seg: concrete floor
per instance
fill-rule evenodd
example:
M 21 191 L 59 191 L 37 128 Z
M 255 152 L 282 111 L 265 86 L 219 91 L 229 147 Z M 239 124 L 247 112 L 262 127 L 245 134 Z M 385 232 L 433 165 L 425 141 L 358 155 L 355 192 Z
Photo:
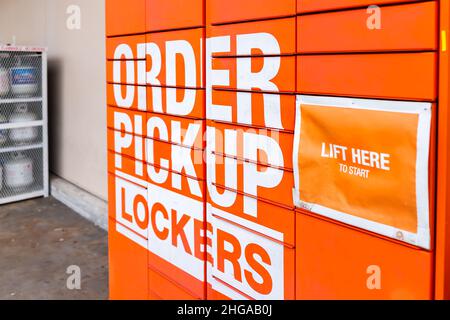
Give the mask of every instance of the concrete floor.
M 31 200 L 9 205 L 0 205 L 0 299 L 107 299 L 108 291 L 107 232 L 98 228 L 53 198 Z M 70 275 L 66 273 L 67 268 L 72 265 L 79 266 L 81 271 L 81 290 L 68 290 L 67 285 L 67 280 Z

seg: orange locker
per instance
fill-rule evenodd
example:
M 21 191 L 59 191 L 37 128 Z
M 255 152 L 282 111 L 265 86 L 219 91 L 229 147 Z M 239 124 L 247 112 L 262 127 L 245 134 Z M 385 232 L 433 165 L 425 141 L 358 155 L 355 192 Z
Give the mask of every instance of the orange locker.
M 450 241 L 448 236 L 450 139 L 448 135 L 450 0 L 246 0 L 136 0 L 130 1 L 106 0 L 106 67 L 111 299 L 189 300 L 238 299 L 449 299 Z M 341 164 L 351 164 L 360 170 L 342 178 Z M 363 110 L 338 115 L 333 108 Z M 320 118 L 321 106 L 335 111 Z M 307 104 L 325 98 L 331 105 Z M 384 191 L 402 188 L 394 197 Z M 354 120 L 365 112 L 367 122 Z M 385 187 L 377 193 L 376 185 Z
M 140 110 L 144 111 L 147 110 L 147 100 L 146 93 L 147 89 L 145 86 L 127 85 L 116 84 L 106 83 L 107 105 L 122 108 L 134 110 Z
M 145 45 L 146 40 L 145 35 L 132 35 L 128 36 L 119 36 L 115 37 L 107 38 L 106 43 L 106 56 L 107 60 L 126 60 L 141 59 L 145 59 L 145 50 L 141 51 L 140 46 Z
M 282 94 L 240 91 L 236 91 L 213 89 L 211 92 L 211 103 L 207 108 L 207 118 L 211 120 L 218 120 L 239 125 L 250 125 L 255 128 L 266 128 L 283 130 L 293 132 L 295 121 L 295 95 L 291 94 Z M 226 106 L 226 113 L 222 112 L 221 106 Z M 217 109 L 216 105 L 220 106 Z
M 205 179 L 204 174 L 203 151 L 202 149 L 197 149 L 154 139 L 146 139 L 146 161 L 150 164 L 156 167 L 161 168 L 185 175 L 192 178 Z
M 175 281 L 168 278 L 157 271 L 149 269 L 149 298 L 153 300 L 200 300 L 201 298 L 194 293 L 189 291 L 189 289 L 180 287 Z
M 123 84 L 145 86 L 147 81 L 145 75 L 146 61 L 142 59 L 140 60 L 113 60 L 107 61 L 106 66 L 106 78 L 108 83 Z M 140 73 L 139 70 L 144 70 Z
M 368 16 L 366 8 L 362 9 L 305 15 L 298 17 L 297 37 L 298 51 L 304 53 L 345 52 L 388 51 L 405 51 L 410 50 L 417 51 L 436 50 L 438 46 L 436 35 L 437 31 L 437 2 L 422 2 L 412 4 L 383 7 L 381 11 L 382 17 L 380 29 L 368 27 L 367 22 Z
M 204 25 L 204 0 L 173 0 L 169 1 L 165 0 L 144 0 L 146 3 L 146 31 L 156 31 L 189 28 L 200 27 Z M 180 10 L 182 10 L 182 14 L 180 14 Z
M 400 3 L 404 3 L 406 0 L 297 0 L 297 11 L 300 13 L 304 13 L 318 11 L 322 11 L 342 9 L 350 8 L 355 7 L 364 7 L 366 8 L 372 5 L 383 5 Z M 406 2 L 419 2 L 424 0 L 409 0 Z
M 435 298 L 440 300 L 445 299 L 450 299 L 450 289 L 449 285 L 450 267 L 449 261 L 450 253 L 450 241 L 448 225 L 449 217 L 450 219 L 448 202 L 450 189 L 448 184 L 450 180 L 449 171 L 449 166 L 450 162 L 449 153 L 448 117 L 450 98 L 448 89 L 450 85 L 450 70 L 449 51 L 448 46 L 450 42 L 450 2 L 447 0 L 440 0 L 440 18 L 441 42 L 439 60 L 439 68 L 440 72 L 439 81 L 439 104 L 437 118 L 437 140 L 438 140 L 436 161 L 437 167 L 437 172 L 436 176 L 437 180 L 436 215 L 436 252 L 435 285 Z
M 146 86 L 147 112 L 158 113 L 162 113 L 175 116 L 198 119 L 203 119 L 205 114 L 204 106 L 205 94 L 205 90 L 201 89 L 191 89 L 176 87 Z
M 148 271 L 146 262 L 147 260 L 148 252 L 146 248 L 129 239 L 124 233 L 130 235 L 130 231 L 112 219 L 109 219 L 108 235 L 109 257 L 109 279 L 110 299 L 117 300 L 145 300 L 148 296 Z M 141 237 L 142 243 L 147 241 Z M 133 234 L 133 237 L 139 237 Z
M 149 138 L 172 143 L 189 148 L 202 149 L 203 147 L 203 133 L 205 129 L 205 121 L 200 119 L 194 119 L 183 117 L 173 116 L 160 113 L 151 113 L 147 112 L 147 137 Z
M 205 275 L 206 257 L 202 247 L 204 243 L 204 224 L 205 220 L 204 205 L 204 182 L 198 179 L 194 179 L 165 169 L 153 167 L 154 173 L 149 171 L 148 196 L 149 217 L 148 240 L 149 257 L 148 267 L 178 284 L 180 288 L 198 298 L 204 298 L 206 273 Z M 177 293 L 173 292 L 171 299 L 177 299 Z M 155 288 L 154 292 L 159 295 L 159 291 Z M 152 170 L 152 166 L 148 167 Z
M 130 0 L 126 1 L 120 0 L 108 0 L 106 3 L 106 36 L 112 36 L 142 33 L 145 31 L 146 15 L 146 0 Z
M 111 129 L 125 133 L 135 134 L 143 136 L 147 135 L 146 130 L 146 123 L 147 115 L 145 112 L 129 109 L 120 108 L 109 106 L 107 108 L 107 128 Z
M 207 21 L 213 24 L 219 24 L 242 21 L 247 21 L 282 17 L 295 15 L 295 11 L 296 5 L 295 0 L 285 0 L 281 1 L 271 0 L 248 0 L 244 1 L 234 0 L 225 1 L 219 0 L 208 1 L 207 12 Z
M 296 24 L 295 17 L 290 18 L 232 24 L 208 27 L 207 32 L 207 38 L 224 36 L 230 38 L 230 50 L 226 53 L 217 53 L 213 55 L 236 56 L 261 55 L 269 55 L 292 54 L 296 52 L 296 31 L 295 33 Z M 259 45 L 262 48 L 252 48 Z
M 273 203 L 290 207 L 294 205 L 291 197 L 285 197 L 291 192 L 294 182 L 294 178 L 292 170 L 267 166 L 253 162 L 242 160 L 234 159 L 229 156 L 218 155 L 216 154 L 208 157 L 209 172 L 214 174 L 214 185 L 232 191 L 257 199 L 261 198 Z M 238 179 L 229 183 L 230 175 L 236 175 Z
M 208 299 L 225 299 L 223 298 L 258 300 L 278 300 L 295 298 L 294 273 L 295 248 L 286 242 L 284 233 L 272 229 L 239 217 L 216 208 L 212 205 L 208 205 L 208 222 L 212 231 L 211 246 L 207 249 L 210 256 L 210 262 L 208 266 Z M 278 214 L 277 210 L 271 213 Z
M 148 210 L 148 193 L 146 183 L 129 175 L 121 171 L 117 171 L 113 174 L 109 173 L 109 181 L 112 187 L 108 194 L 115 196 L 113 200 L 109 202 L 109 218 L 120 224 L 121 233 L 142 247 L 147 248 Z
M 133 158 L 125 155 L 116 153 L 112 151 L 108 150 L 108 172 L 110 175 L 110 180 L 114 177 L 111 175 L 119 175 L 123 177 L 129 181 L 134 183 L 141 187 L 145 187 L 148 180 L 148 176 L 145 162 Z M 110 196 L 114 197 L 115 193 Z
M 111 129 L 108 129 L 107 132 L 108 150 L 116 153 L 121 154 L 142 161 L 145 159 L 145 136 L 134 135 L 134 134 Z
M 157 86 L 171 86 L 187 88 L 199 88 L 203 87 L 202 60 L 202 52 L 204 45 L 203 29 L 202 28 L 191 29 L 150 33 L 146 35 L 146 41 L 149 45 L 146 56 L 147 62 L 147 84 Z M 162 3 L 167 1 L 158 1 Z
M 192 177 L 159 167 L 148 164 L 147 168 L 148 172 L 148 184 L 156 186 L 158 190 L 175 194 L 179 194 L 186 197 L 186 199 L 193 199 L 202 202 L 206 199 L 205 190 L 205 185 L 204 181 L 198 178 Z
M 210 79 L 213 89 L 217 88 L 252 91 L 251 90 L 275 93 L 286 92 L 295 92 L 295 70 L 296 62 L 294 56 L 254 56 L 250 57 L 241 57 L 237 58 L 233 57 L 212 58 L 212 70 L 229 73 L 229 83 L 226 85 L 221 84 L 215 77 L 215 73 L 211 74 Z
M 231 215 L 236 216 L 239 220 L 241 225 L 247 222 L 254 226 L 258 225 L 263 226 L 283 234 L 283 241 L 289 248 L 294 248 L 295 244 L 295 218 L 293 206 L 284 206 L 278 205 L 270 201 L 236 192 L 231 189 L 215 185 L 210 181 L 208 181 L 208 193 L 207 202 L 212 206 L 218 210 L 227 213 L 227 216 Z
M 296 285 L 297 299 L 420 299 L 433 299 L 433 253 L 388 240 L 341 225 L 297 212 L 297 243 Z
M 297 78 L 302 80 L 297 82 L 297 90 L 301 93 L 321 95 L 346 96 L 407 100 L 435 101 L 437 92 L 437 72 L 436 68 L 437 58 L 436 53 L 384 53 L 380 54 L 313 55 L 298 56 Z
M 254 163 L 257 163 L 271 167 L 293 169 L 293 164 L 292 160 L 294 135 L 288 132 L 263 128 L 254 128 L 247 126 L 240 126 L 214 121 L 207 120 L 208 131 L 207 132 L 207 144 L 210 144 L 212 152 L 219 155 L 226 155 L 230 157 Z M 233 148 L 229 147 L 231 142 Z M 229 135 L 230 131 L 234 134 Z
M 156 252 L 159 254 L 154 254 L 150 245 L 148 272 L 149 274 L 149 282 L 148 286 L 150 292 L 159 296 L 163 300 L 204 300 L 206 296 L 205 295 L 206 285 L 203 279 L 204 279 L 204 269 L 201 265 L 194 272 L 192 266 L 183 265 L 183 269 L 174 265 L 161 258 L 161 252 Z M 194 277 L 189 273 L 201 273 L 201 279 Z M 201 259 L 193 258 L 202 263 L 203 265 L 205 263 Z M 191 269 L 188 272 L 182 271 L 189 267 Z

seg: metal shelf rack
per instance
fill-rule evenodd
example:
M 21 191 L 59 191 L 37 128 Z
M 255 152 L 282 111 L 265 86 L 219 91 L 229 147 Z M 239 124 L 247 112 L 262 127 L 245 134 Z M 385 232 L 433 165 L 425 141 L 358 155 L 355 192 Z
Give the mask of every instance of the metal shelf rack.
M 6 46 L 0 45 L 0 205 L 37 197 L 49 197 L 48 141 L 47 68 L 47 49 L 43 47 L 17 46 Z

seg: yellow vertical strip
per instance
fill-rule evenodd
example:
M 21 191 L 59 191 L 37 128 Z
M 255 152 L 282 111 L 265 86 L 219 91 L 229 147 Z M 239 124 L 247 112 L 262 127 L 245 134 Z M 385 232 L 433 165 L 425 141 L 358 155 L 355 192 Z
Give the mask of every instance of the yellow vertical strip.
M 442 44 L 442 52 L 446 52 L 447 50 L 447 35 L 446 30 L 442 30 L 441 32 Z

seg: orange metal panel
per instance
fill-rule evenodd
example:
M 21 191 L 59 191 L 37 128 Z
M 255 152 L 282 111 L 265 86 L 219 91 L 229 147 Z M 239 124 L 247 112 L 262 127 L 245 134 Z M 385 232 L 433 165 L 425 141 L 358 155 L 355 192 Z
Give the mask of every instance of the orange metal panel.
M 141 33 L 145 31 L 145 21 L 146 5 L 145 0 L 129 0 L 125 1 L 121 0 L 106 0 L 106 36 L 112 36 L 130 34 Z
M 295 125 L 295 95 L 287 94 L 279 94 L 255 92 L 241 92 L 225 90 L 221 90 L 213 89 L 211 95 L 212 104 L 231 107 L 231 118 L 229 122 L 236 124 L 246 125 L 250 125 L 255 128 L 268 128 L 284 130 L 293 132 Z M 208 118 L 212 120 L 221 120 L 215 118 L 214 112 L 210 112 Z M 248 118 L 242 117 L 242 113 L 246 115 L 251 114 Z M 246 112 L 241 110 L 250 110 Z
M 293 248 L 295 244 L 295 217 L 293 207 L 281 206 L 269 201 L 259 198 L 253 197 L 239 193 L 228 188 L 226 189 L 220 186 L 214 185 L 207 186 L 209 190 L 215 189 L 220 194 L 227 194 L 234 200 L 232 204 L 228 206 L 220 203 L 211 193 L 211 190 L 208 194 L 207 202 L 216 208 L 246 220 L 271 229 L 283 233 L 284 240 L 282 242 L 289 247 Z M 251 212 L 245 208 L 251 206 L 254 205 L 257 210 Z
M 449 0 L 440 0 L 442 34 L 436 30 L 438 2 L 413 0 L 250 0 L 246 1 L 200 0 L 106 0 L 106 59 L 131 60 L 117 62 L 121 85 L 107 84 L 108 168 L 110 232 L 110 287 L 112 299 L 224 299 L 228 298 L 341 299 L 449 299 L 450 249 L 447 226 L 448 198 L 448 101 L 448 49 L 441 43 L 439 58 L 439 93 L 438 124 L 438 154 L 433 134 L 430 158 L 430 212 L 434 210 L 434 176 L 438 177 L 437 196 L 436 254 L 425 251 L 304 212 L 294 213 L 292 201 L 292 155 L 295 101 L 294 92 L 310 94 L 427 101 L 437 101 L 438 54 L 432 53 L 438 48 L 437 35 L 441 34 L 449 47 Z M 208 170 L 215 169 L 214 177 L 206 172 L 206 163 L 195 159 L 203 157 L 205 122 L 205 110 L 214 105 L 205 105 L 206 94 L 211 94 L 211 103 L 228 110 L 227 119 L 210 117 L 208 125 L 215 133 L 215 145 Z M 256 49 L 244 53 L 238 49 L 238 36 L 268 33 L 279 43 L 279 52 L 271 46 L 266 53 Z M 207 6 L 208 37 L 230 36 L 230 51 L 214 52 L 204 63 L 205 36 L 205 2 Z M 256 186 L 256 193 L 248 190 L 249 178 L 244 166 L 262 174 L 272 171 L 281 177 L 274 188 Z M 244 136 L 273 137 L 280 150 L 281 162 L 268 161 L 278 151 L 272 148 L 268 155 L 259 149 L 253 157 L 244 152 L 262 141 L 249 139 L 246 146 Z M 189 151 L 194 170 L 190 176 L 183 165 L 181 173 L 174 170 L 173 161 L 186 160 L 184 155 L 174 159 L 173 146 Z M 213 82 L 225 74 L 211 73 L 213 88 L 204 89 L 209 58 L 214 71 L 229 72 L 229 83 L 220 87 Z M 366 20 L 374 13 L 366 7 L 381 4 L 382 26 L 381 30 L 368 30 Z M 369 289 L 370 270 L 381 270 L 381 289 Z M 226 134 L 237 130 L 236 153 L 223 151 L 234 142 L 224 141 Z M 252 76 L 262 71 L 272 74 L 272 78 L 257 82 L 265 88 L 253 87 Z M 223 163 L 236 159 L 236 184 L 226 184 L 232 170 Z M 146 139 L 154 143 L 154 164 L 146 163 Z M 138 62 L 138 43 L 150 43 L 147 57 Z M 116 47 L 127 44 L 133 60 L 126 56 L 115 56 Z M 107 82 L 113 82 L 113 61 L 107 63 Z M 169 235 L 159 243 L 154 235 L 168 227 Z M 220 201 L 217 195 L 226 195 L 232 203 Z M 164 246 L 171 243 L 178 250 L 175 254 Z M 238 261 L 229 250 L 230 246 L 239 253 Z M 196 133 L 193 141 L 187 138 L 190 129 Z M 152 132 L 147 132 L 147 122 L 153 122 Z M 268 263 L 262 251 L 267 251 L 272 263 Z M 168 165 L 160 165 L 161 158 L 169 160 Z M 262 247 L 255 255 L 249 248 Z M 131 70 L 135 74 L 131 80 L 126 77 Z M 172 55 L 168 57 L 167 48 L 173 48 Z M 401 51 L 397 53 L 374 53 L 386 51 Z M 186 217 L 186 232 L 181 231 Z M 297 51 L 301 56 L 289 56 Z
M 270 167 L 240 160 L 233 160 L 237 168 L 233 168 L 225 159 L 230 157 L 217 154 L 207 159 L 215 162 L 207 164 L 215 167 L 215 184 L 248 196 L 267 200 L 271 202 L 289 207 L 293 207 L 292 190 L 294 183 L 294 178 L 292 170 L 287 170 Z M 244 176 L 246 170 L 256 171 L 262 174 L 268 185 L 272 185 L 273 181 L 278 181 L 277 185 L 269 188 L 261 186 L 254 189 L 249 187 L 249 183 L 244 179 L 249 179 Z M 235 185 L 229 186 L 227 183 L 229 175 L 237 172 L 237 179 Z M 261 181 L 264 179 L 260 177 Z
M 258 55 L 267 54 L 265 55 L 291 54 L 296 51 L 296 38 L 295 33 L 296 24 L 295 17 L 290 18 L 270 20 L 265 21 L 238 23 L 239 24 L 230 24 L 218 26 L 214 26 L 207 29 L 207 37 L 214 37 L 227 36 L 231 37 L 230 46 L 230 51 L 224 55 L 237 56 L 244 55 L 248 55 L 248 53 L 242 53 L 237 46 L 238 37 L 241 38 L 240 41 L 245 41 L 247 36 L 248 37 L 253 34 L 263 34 L 266 41 L 275 40 L 278 44 L 275 50 L 263 52 L 255 49 L 250 53 L 253 55 Z
M 154 113 L 164 113 L 170 115 L 186 117 L 188 118 L 201 119 L 205 118 L 204 106 L 205 96 L 205 91 L 202 89 L 190 89 L 169 87 L 149 86 L 147 88 L 147 111 Z
M 247 57 L 233 58 L 229 57 L 215 58 L 212 59 L 212 70 L 221 70 L 229 72 L 229 86 L 213 86 L 213 88 L 222 88 L 242 90 L 260 90 L 266 92 L 272 92 L 276 93 L 283 92 L 295 92 L 295 74 L 296 64 L 295 57 L 291 56 L 287 56 L 277 57 L 273 56 L 265 57 Z M 268 73 L 275 76 L 268 80 L 263 88 L 254 87 L 246 81 L 242 81 L 238 85 L 238 79 L 247 78 L 248 74 L 243 74 L 244 70 L 242 68 L 238 70 L 238 63 L 250 65 L 251 73 L 257 73 L 267 67 Z
M 129 47 L 133 57 L 132 59 L 138 59 L 139 55 L 137 50 L 138 48 L 138 44 L 144 44 L 146 40 L 145 35 L 135 35 L 131 36 L 127 36 L 107 38 L 106 43 L 106 58 L 109 60 L 117 60 L 121 59 L 126 60 L 131 60 L 128 56 L 116 54 L 116 49 L 120 46 L 125 45 Z
M 207 294 L 208 300 L 295 300 L 295 275 L 294 261 L 295 251 L 296 250 L 285 248 L 283 253 L 284 259 L 284 267 L 281 271 L 285 278 L 280 280 L 284 287 L 284 291 L 279 293 L 277 299 L 265 299 L 262 297 L 257 297 L 256 299 L 254 294 L 247 292 L 253 289 L 247 285 L 234 285 L 222 279 L 224 276 L 216 276 L 214 272 L 207 287 Z M 268 291 L 273 288 L 273 282 L 269 288 L 271 289 L 262 289 L 259 291 L 263 292 L 262 296 Z M 250 241 L 257 241 L 258 239 L 252 237 L 251 232 L 247 239 Z M 232 273 L 227 275 L 233 277 Z M 274 279 L 272 281 L 279 281 Z
M 408 2 L 418 2 L 424 0 L 297 0 L 297 11 L 300 13 L 319 11 L 333 10 L 349 8 L 356 7 L 367 7 L 371 5 L 375 5 L 392 4 Z
M 107 132 L 108 150 L 136 159 L 141 161 L 145 159 L 145 139 L 143 136 L 135 135 L 129 133 L 108 129 Z
M 417 100 L 434 101 L 436 97 L 437 80 L 436 65 L 437 55 L 432 53 L 397 54 L 359 54 L 337 55 L 310 55 L 297 57 L 298 61 L 297 76 L 297 90 L 302 93 L 315 94 L 381 98 L 388 99 Z
M 153 301 L 157 301 L 164 300 L 161 297 L 150 290 L 149 290 L 148 294 L 148 298 L 147 300 Z
M 108 201 L 109 211 L 109 218 L 114 220 L 119 224 L 119 228 L 123 235 L 127 236 L 130 240 L 135 242 L 146 249 L 148 215 L 147 200 L 148 199 L 146 182 L 138 179 L 133 176 L 128 175 L 122 171 L 115 171 L 114 174 L 108 172 L 109 195 L 113 197 Z
M 206 199 L 205 192 L 205 188 L 204 181 L 200 179 L 191 177 L 169 170 L 159 167 L 148 164 L 148 170 L 152 170 L 154 172 L 161 173 L 161 175 L 164 175 L 165 179 L 157 179 L 155 174 L 148 172 L 149 179 L 148 182 L 166 190 L 170 191 L 174 193 L 179 194 L 198 201 L 203 201 Z M 198 188 L 199 193 L 195 192 Z
M 173 86 L 193 88 L 199 88 L 203 87 L 202 62 L 203 64 L 202 51 L 204 43 L 203 29 L 198 28 L 196 29 L 179 30 L 175 31 L 152 33 L 146 35 L 146 42 L 157 46 L 158 49 L 154 48 L 147 53 L 148 84 L 153 85 Z M 175 12 L 180 12 L 178 7 Z M 185 16 L 180 14 L 176 16 Z
M 208 205 L 208 221 L 214 238 L 208 251 L 211 255 L 208 266 L 208 299 L 216 299 L 226 297 L 237 299 L 294 299 L 295 295 L 295 274 L 294 270 L 295 252 L 294 247 L 284 242 L 286 235 L 269 228 L 254 223 L 249 220 L 235 219 L 238 217 L 231 215 L 226 211 Z M 278 219 L 284 214 L 274 207 L 272 220 Z
M 148 180 L 148 176 L 144 161 L 137 160 L 125 155 L 119 154 L 112 151 L 108 151 L 108 173 L 115 175 L 119 172 L 124 173 L 127 175 L 144 182 Z M 116 198 L 113 192 L 110 199 Z
M 174 29 L 203 26 L 204 24 L 203 18 L 204 12 L 204 0 L 146 0 L 147 9 L 146 10 L 147 15 L 146 18 L 146 31 L 154 31 Z
M 109 83 L 106 85 L 107 89 L 107 105 L 112 106 L 135 110 L 139 109 L 145 111 L 147 107 L 146 104 L 146 87 L 141 86 L 114 84 Z M 126 98 L 128 94 L 133 95 L 130 101 L 121 100 Z
M 299 213 L 297 217 L 297 258 L 296 263 L 297 299 L 431 299 L 433 292 L 433 254 L 426 251 L 418 250 L 389 241 L 330 222 Z
M 449 79 L 450 69 L 449 57 L 450 43 L 450 0 L 440 0 L 440 48 L 439 61 L 440 65 L 439 74 L 439 95 L 438 118 L 438 126 L 437 137 L 438 141 L 437 152 L 437 200 L 436 204 L 437 208 L 436 221 L 436 261 L 435 298 L 440 300 L 445 299 L 450 299 L 450 238 L 449 234 L 450 206 L 450 172 L 449 167 L 450 161 L 450 157 L 449 153 L 450 149 L 449 113 L 450 101 L 449 91 L 450 83 Z
M 113 174 L 109 172 L 113 170 L 110 168 L 108 168 L 108 215 L 110 219 L 115 219 L 116 215 L 116 198 L 115 200 L 116 189 L 115 182 L 116 178 L 114 174 Z
M 276 130 L 255 128 L 244 126 L 240 126 L 214 121 L 207 120 L 207 124 L 211 131 L 215 132 L 215 144 L 214 153 L 219 154 L 224 154 L 231 157 L 272 167 L 291 169 L 293 168 L 293 158 L 292 160 L 294 134 Z M 226 151 L 226 145 L 230 143 L 235 145 L 236 154 Z M 236 132 L 236 139 L 229 140 L 226 131 Z M 257 148 L 257 155 L 250 155 L 249 148 L 251 147 Z M 256 146 L 256 138 L 260 139 L 265 136 L 264 142 L 260 143 L 260 147 Z
M 212 284 L 208 284 L 207 291 L 207 299 L 211 301 L 231 301 L 232 299 L 232 298 L 214 289 L 213 288 Z M 229 289 L 229 284 L 228 287 Z
M 133 85 L 146 85 L 146 81 L 145 77 L 140 76 L 136 70 L 138 70 L 138 64 L 146 64 L 145 60 L 110 60 L 106 62 L 106 79 L 108 83 L 113 83 Z M 114 71 L 116 71 L 117 78 L 115 78 Z
M 163 259 L 159 256 L 149 252 L 149 258 L 148 262 L 149 270 L 149 290 L 161 297 L 164 300 L 194 300 L 205 299 L 205 282 L 195 278 L 186 272 Z
M 381 11 L 381 21 L 380 29 L 369 29 L 367 21 L 369 16 L 366 9 L 354 10 L 298 16 L 297 40 L 299 53 L 378 51 L 436 50 L 438 46 L 436 41 L 437 25 L 437 5 L 434 1 L 404 5 L 383 7 Z
M 118 225 L 113 219 L 109 219 L 108 237 L 109 241 L 109 281 L 110 299 L 117 300 L 143 300 L 147 299 L 148 291 L 147 249 L 131 241 L 116 230 Z
M 147 123 L 149 123 L 147 137 L 162 141 L 175 143 L 190 148 L 203 149 L 203 134 L 205 126 L 205 121 L 182 117 L 172 116 L 159 113 L 147 113 Z M 196 138 L 191 138 L 193 134 Z
M 147 114 L 144 112 L 130 109 L 120 108 L 109 106 L 107 109 L 107 128 L 123 132 L 145 136 L 147 135 L 146 130 L 146 124 Z
M 220 0 L 213 0 L 208 1 L 207 14 L 209 21 L 214 24 L 262 19 L 295 15 L 295 11 L 296 5 L 295 0 L 285 0 L 281 1 L 273 0 L 248 0 L 244 1 L 236 0 L 230 0 L 226 1 Z
M 205 165 L 203 161 L 203 149 L 198 149 L 190 148 L 167 142 L 153 139 L 146 139 L 146 158 L 148 163 L 156 167 L 161 168 L 185 175 L 195 179 L 204 179 L 204 171 Z M 192 165 L 192 167 L 186 168 L 183 166 L 186 161 Z M 178 170 L 179 166 L 183 170 Z M 189 160 L 185 158 L 189 156 Z
M 170 279 L 156 271 L 149 269 L 149 298 L 156 300 L 197 300 L 202 299 L 194 295 L 185 288 L 180 287 L 176 282 Z
M 167 170 L 159 169 L 167 179 L 156 180 L 149 171 L 148 195 L 149 219 L 148 235 L 150 252 L 148 263 L 149 267 L 175 283 L 191 295 L 198 298 L 204 298 L 205 290 L 205 281 L 206 255 L 202 246 L 205 242 L 204 222 L 205 218 L 204 210 L 203 181 L 191 179 Z M 175 299 L 179 293 L 175 291 L 166 298 Z M 154 290 L 160 297 L 162 292 Z M 165 290 L 160 288 L 163 293 Z

